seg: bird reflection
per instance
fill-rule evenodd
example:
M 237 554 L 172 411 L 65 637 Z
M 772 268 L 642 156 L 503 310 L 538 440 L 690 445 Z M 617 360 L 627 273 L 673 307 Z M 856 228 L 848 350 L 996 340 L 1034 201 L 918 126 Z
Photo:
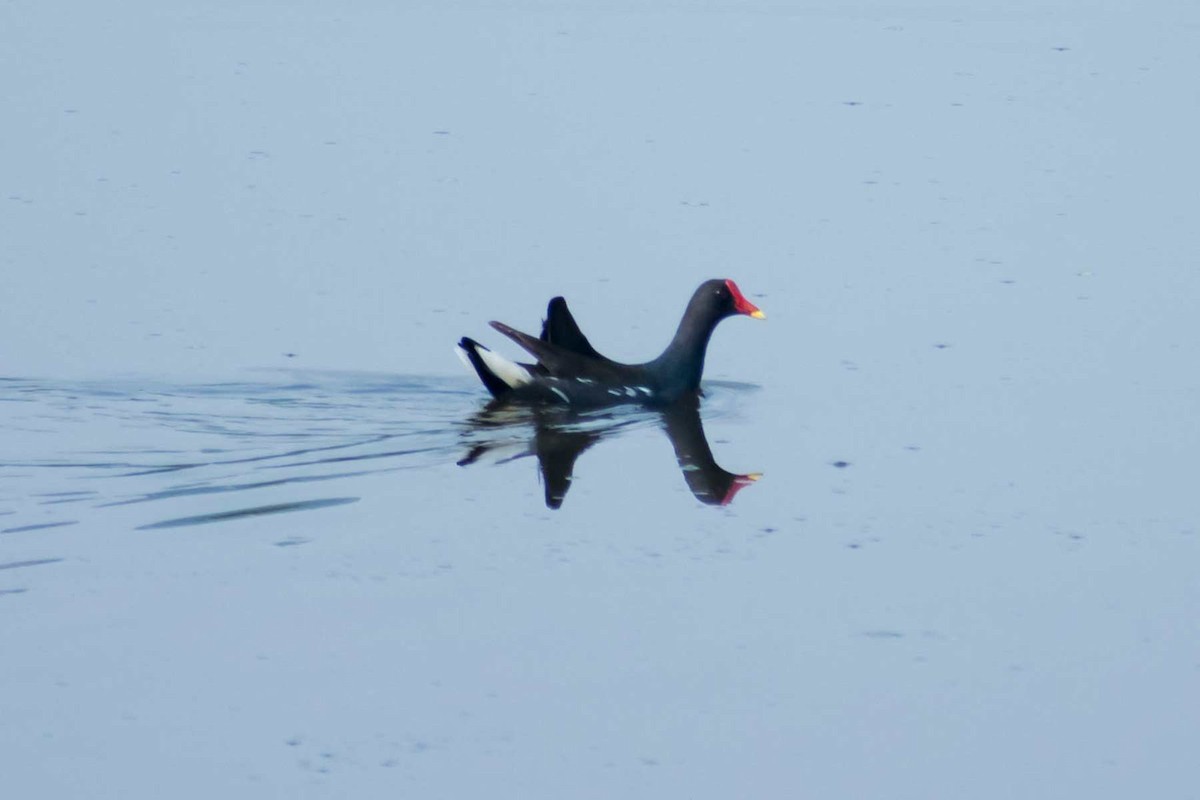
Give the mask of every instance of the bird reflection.
M 468 418 L 463 436 L 470 450 L 457 464 L 465 467 L 489 456 L 502 463 L 530 456 L 537 457 L 547 508 L 560 508 L 572 482 L 576 460 L 587 450 L 600 441 L 633 427 L 643 427 L 649 422 L 656 422 L 665 432 L 673 447 L 677 462 L 690 491 L 702 503 L 721 506 L 731 503 L 738 491 L 760 478 L 760 473 L 739 474 L 726 471 L 716 463 L 703 429 L 698 399 L 689 398 L 662 409 L 579 413 L 556 407 L 519 406 L 494 403 Z

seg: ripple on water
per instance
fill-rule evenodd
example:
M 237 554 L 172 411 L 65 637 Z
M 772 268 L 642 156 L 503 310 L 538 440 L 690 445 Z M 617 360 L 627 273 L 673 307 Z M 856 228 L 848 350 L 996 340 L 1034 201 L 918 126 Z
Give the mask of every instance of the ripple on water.
M 146 507 L 146 517 L 129 525 L 138 530 L 171 529 L 333 507 L 356 502 L 358 495 L 344 491 L 332 496 L 305 496 L 308 487 L 380 473 L 473 461 L 483 450 L 501 452 L 509 439 L 518 456 L 529 453 L 528 440 L 534 427 L 529 409 L 480 416 L 487 398 L 472 378 L 437 378 L 312 371 L 263 373 L 265 380 L 183 385 L 131 380 L 76 382 L 10 379 L 0 382 L 0 433 L 6 444 L 0 471 L 7 493 L 0 500 L 0 513 L 7 523 L 2 532 L 37 534 L 88 522 L 118 507 Z M 555 435 L 596 441 L 615 434 L 664 424 L 659 414 L 633 405 L 582 414 L 558 415 L 552 419 Z M 756 388 L 748 384 L 706 383 L 705 418 L 735 414 L 737 394 Z M 70 507 L 70 519 L 47 519 L 47 511 Z M 234 502 L 238 498 L 255 497 L 259 503 Z
M 302 492 L 305 486 L 374 473 L 450 462 L 459 449 L 457 422 L 481 402 L 471 380 L 336 373 L 267 374 L 268 381 L 178 385 L 133 380 L 76 382 L 6 379 L 0 386 L 0 406 L 0 434 L 6 442 L 0 473 L 7 490 L 0 502 L 6 533 L 30 533 L 68 526 L 117 506 L 146 504 L 158 511 L 140 529 L 173 528 L 354 503 L 357 497 L 277 497 L 280 491 Z M 183 498 L 207 498 L 207 514 L 171 514 Z M 70 520 L 46 520 L 46 511 L 68 503 L 74 512 Z M 262 503 L 230 505 L 229 498 L 247 493 L 264 495 Z
M 353 497 L 341 497 L 265 505 L 215 513 L 170 519 L 150 524 L 139 526 L 137 530 L 150 530 L 181 527 L 213 523 L 245 518 L 331 507 L 357 502 L 361 498 Z

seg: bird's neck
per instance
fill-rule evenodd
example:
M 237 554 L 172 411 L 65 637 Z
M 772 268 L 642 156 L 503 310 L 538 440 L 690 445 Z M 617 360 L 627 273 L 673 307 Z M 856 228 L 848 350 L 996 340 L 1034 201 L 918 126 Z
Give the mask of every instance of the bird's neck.
M 702 376 L 707 347 L 716 323 L 706 319 L 694 319 L 685 315 L 670 343 L 655 363 L 664 384 L 681 392 L 698 390 Z

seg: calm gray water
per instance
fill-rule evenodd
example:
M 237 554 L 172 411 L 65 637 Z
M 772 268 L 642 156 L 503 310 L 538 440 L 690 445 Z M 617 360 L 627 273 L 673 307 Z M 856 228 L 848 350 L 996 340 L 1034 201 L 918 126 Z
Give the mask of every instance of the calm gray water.
M 753 385 L 716 383 L 693 423 L 634 408 L 583 415 L 486 412 L 472 378 L 417 379 L 357 373 L 273 372 L 238 382 L 199 385 L 5 380 L 0 395 L 5 458 L 0 467 L 0 593 L 4 605 L 7 759 L 22 780 L 55 796 L 89 796 L 94 781 L 146 796 L 184 770 L 195 777 L 182 794 L 255 794 L 263 785 L 319 794 L 410 792 L 417 796 L 461 796 L 503 779 L 503 795 L 612 795 L 774 793 L 805 773 L 827 788 L 880 791 L 912 770 L 972 794 L 981 768 L 1018 759 L 1028 771 L 995 773 L 1005 793 L 1142 783 L 1153 764 L 1170 790 L 1172 765 L 1188 764 L 1197 662 L 1195 561 L 1199 538 L 1193 521 L 1112 493 L 1075 508 L 1071 497 L 1113 468 L 1084 462 L 1042 486 L 1024 481 L 1054 454 L 1023 451 L 1001 477 L 1005 448 L 981 436 L 956 455 L 943 441 L 895 431 L 837 443 L 802 422 L 799 441 L 772 429 L 779 413 Z M 766 473 L 720 506 L 707 481 L 758 470 Z M 44 771 L 44 753 L 89 768 Z M 713 459 L 679 460 L 698 440 L 710 446 Z
M 264 798 L 1194 797 L 1200 724 L 1200 503 L 1194 490 L 1200 399 L 1196 201 L 1200 6 L 1190 0 L 891 3 L 432 2 L 16 3 L 0 9 L 0 92 L 7 100 L 0 177 L 0 761 L 5 795 L 47 798 Z M 547 299 L 562 293 L 597 349 L 627 362 L 656 356 L 697 283 L 733 277 L 769 320 L 729 319 L 712 340 L 701 408 L 672 416 L 633 408 L 585 415 L 484 412 L 485 394 L 450 353 L 463 334 L 515 356 L 487 320 L 535 331 Z

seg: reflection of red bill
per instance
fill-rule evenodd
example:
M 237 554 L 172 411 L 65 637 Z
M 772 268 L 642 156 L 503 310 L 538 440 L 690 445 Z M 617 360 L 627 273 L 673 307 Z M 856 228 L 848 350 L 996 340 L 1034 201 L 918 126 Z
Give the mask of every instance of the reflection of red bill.
M 722 500 L 720 505 L 727 505 L 731 503 L 738 492 L 743 488 L 757 481 L 762 477 L 762 473 L 750 473 L 748 474 L 735 476 L 726 494 Z

